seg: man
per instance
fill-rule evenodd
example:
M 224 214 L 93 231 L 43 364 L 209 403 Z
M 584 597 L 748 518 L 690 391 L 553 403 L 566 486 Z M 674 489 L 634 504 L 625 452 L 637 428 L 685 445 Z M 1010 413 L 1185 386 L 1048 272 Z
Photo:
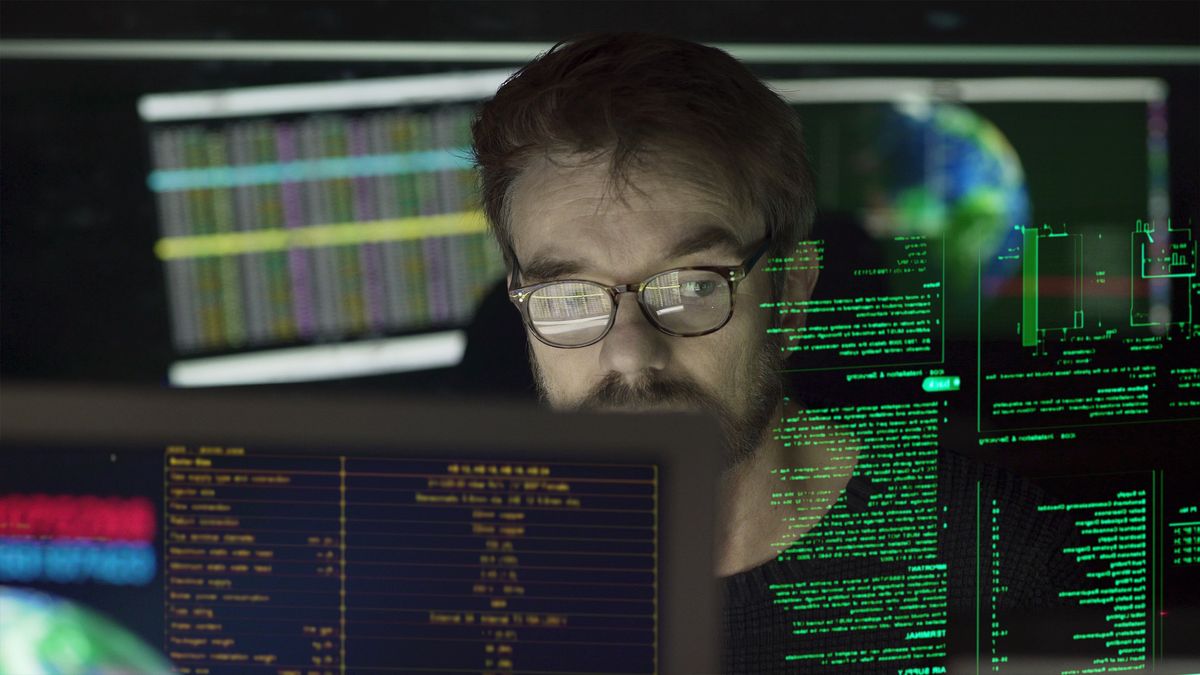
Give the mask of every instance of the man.
M 709 47 L 654 35 L 595 35 L 557 46 L 515 74 L 482 109 L 473 130 L 485 212 L 507 260 L 510 295 L 525 320 L 535 380 L 542 399 L 555 408 L 641 411 L 702 410 L 720 420 L 728 449 L 718 497 L 716 572 L 726 585 L 726 670 L 744 672 L 791 671 L 796 664 L 786 659 L 802 650 L 780 597 L 766 592 L 771 585 L 820 574 L 878 576 L 888 572 L 874 561 L 830 569 L 778 560 L 832 512 L 853 512 L 848 503 L 865 501 L 873 488 L 854 474 L 859 455 L 835 428 L 817 442 L 783 438 L 784 420 L 795 428 L 805 414 L 786 398 L 780 371 L 785 352 L 776 336 L 802 328 L 805 315 L 775 308 L 796 306 L 810 296 L 818 276 L 812 267 L 783 264 L 808 235 L 814 216 L 813 184 L 796 113 L 727 53 Z M 781 474 L 805 476 L 803 495 L 778 500 Z M 955 475 L 975 498 L 973 478 L 957 468 Z M 835 654 L 840 647 L 819 635 L 821 654 Z M 859 634 L 839 633 L 836 638 L 851 645 L 863 641 Z
M 817 277 L 810 269 L 772 276 L 762 271 L 768 259 L 788 253 L 807 235 L 813 216 L 812 182 L 795 113 L 735 60 L 719 50 L 680 41 L 636 35 L 587 38 L 552 51 L 514 77 L 484 109 L 474 130 L 476 158 L 482 171 L 484 207 L 508 261 L 510 288 L 536 289 L 538 284 L 563 279 L 595 281 L 602 285 L 633 284 L 635 288 L 613 300 L 602 290 L 569 285 L 533 293 L 523 306 L 533 314 L 543 311 L 548 293 L 592 294 L 600 324 L 578 335 L 540 331 L 529 320 L 531 363 L 541 398 L 557 409 L 704 410 L 720 419 L 729 449 L 722 496 L 725 518 L 718 531 L 717 570 L 723 576 L 751 568 L 773 557 L 782 538 L 781 519 L 768 515 L 772 468 L 817 461 L 811 448 L 787 449 L 767 432 L 784 414 L 780 345 L 767 334 L 774 318 L 758 306 L 782 296 L 806 299 Z M 639 306 L 635 285 L 650 278 L 667 285 L 681 277 L 659 273 L 697 266 L 735 268 L 748 262 L 733 285 L 726 283 L 727 272 L 684 275 L 682 293 L 691 295 L 690 302 L 644 309 Z M 728 89 L 743 93 L 739 101 L 724 98 Z M 689 70 L 702 63 L 708 72 Z

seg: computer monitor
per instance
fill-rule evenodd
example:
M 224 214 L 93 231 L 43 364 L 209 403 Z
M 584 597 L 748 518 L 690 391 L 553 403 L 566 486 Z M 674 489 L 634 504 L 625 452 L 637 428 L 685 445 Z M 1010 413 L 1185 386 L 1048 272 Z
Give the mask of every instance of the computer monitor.
M 1122 243 L 1144 224 L 1155 223 L 1159 231 L 1147 255 L 1161 255 L 1170 237 L 1185 243 L 1196 224 L 1169 209 L 1167 164 L 1167 83 L 1150 77 L 990 77 L 986 78 L 849 78 L 774 80 L 770 84 L 799 112 L 816 176 L 817 227 L 789 265 L 810 265 L 821 272 L 815 296 L 800 308 L 809 314 L 808 326 L 787 339 L 795 370 L 938 364 L 946 359 L 947 341 L 1005 340 L 1012 330 L 1006 314 L 976 316 L 977 303 L 990 310 L 998 299 L 1019 296 L 1021 276 L 1010 261 L 1028 234 L 1087 237 L 1091 269 L 1071 268 L 1075 254 L 1045 249 L 1041 302 L 1042 322 L 1024 322 L 1025 342 L 1040 329 L 1082 329 L 1081 284 L 1105 267 L 1113 301 L 1091 304 L 1086 313 L 1087 326 L 1112 325 L 1131 313 L 1119 300 L 1130 293 L 1128 253 Z M 1132 288 L 1140 324 L 1171 313 L 1171 292 L 1165 279 L 1148 279 Z M 1182 317 L 1177 306 L 1172 321 L 1186 321 L 1186 292 Z
M 885 658 L 922 672 L 1111 672 L 1152 668 L 1175 673 L 1196 668 L 1196 649 L 1186 639 L 1197 626 L 1196 482 L 1200 469 L 1194 453 L 1200 410 L 1196 223 L 1169 213 L 1165 82 L 1155 78 L 815 78 L 771 82 L 804 123 L 816 178 L 817 220 L 812 237 L 787 256 L 766 261 L 771 275 L 806 267 L 819 275 L 812 297 L 763 305 L 780 317 L 802 313 L 806 322 L 769 329 L 790 357 L 782 373 L 805 413 L 780 428 L 795 444 L 827 442 L 831 428 L 845 434 L 841 455 L 857 452 L 866 507 L 830 512 L 825 534 L 783 556 L 861 572 L 815 583 L 802 577 L 770 589 L 791 642 L 786 656 L 814 672 L 868 672 Z M 838 630 L 854 632 L 854 641 L 832 641 Z M 1033 589 L 1037 580 L 1051 580 L 1053 588 Z
M 471 158 L 470 125 L 478 102 L 490 97 L 511 71 L 501 70 L 147 95 L 138 104 L 149 135 L 152 166 L 147 182 L 157 201 L 160 235 L 154 251 L 164 266 L 176 360 L 168 372 L 173 385 L 192 386 L 314 380 L 454 366 L 463 356 L 465 328 L 485 291 L 503 276 L 503 262 L 482 216 Z
M 715 671 L 717 599 L 712 556 L 713 490 L 720 460 L 714 432 L 705 421 L 680 415 L 562 415 L 501 404 L 440 406 L 385 399 L 328 400 L 185 392 L 106 391 L 6 384 L 3 396 L 4 433 L 0 464 L 0 585 L 51 592 L 99 612 L 162 650 L 180 672 L 440 672 L 686 673 Z M 32 627 L 20 636 L 0 636 L 2 640 L 32 639 Z

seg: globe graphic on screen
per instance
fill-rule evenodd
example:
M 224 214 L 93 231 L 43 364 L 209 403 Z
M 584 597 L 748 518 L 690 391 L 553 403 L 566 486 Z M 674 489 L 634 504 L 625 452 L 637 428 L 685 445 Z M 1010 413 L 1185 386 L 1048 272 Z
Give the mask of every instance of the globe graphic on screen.
M 161 655 L 132 633 L 108 618 L 65 599 L 48 594 L 24 589 L 0 586 L 0 675 L 70 674 L 75 675 L 148 675 L 172 672 L 171 666 Z
M 1020 239 L 1016 227 L 1030 224 L 1031 208 L 1024 170 L 1016 150 L 997 126 L 965 105 L 925 101 L 900 102 L 887 107 L 880 122 L 878 147 L 884 169 L 883 184 L 887 205 L 908 232 L 932 236 L 945 235 L 947 273 L 962 279 L 974 279 L 977 261 L 991 256 L 1003 246 Z

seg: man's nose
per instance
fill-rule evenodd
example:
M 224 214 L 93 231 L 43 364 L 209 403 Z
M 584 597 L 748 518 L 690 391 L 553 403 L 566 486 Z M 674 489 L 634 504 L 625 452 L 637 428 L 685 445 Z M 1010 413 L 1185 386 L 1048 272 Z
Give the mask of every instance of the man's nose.
M 624 295 L 618 305 L 613 325 L 610 331 L 601 342 L 600 365 L 607 370 L 624 374 L 633 379 L 647 370 L 663 370 L 669 361 L 669 346 L 667 342 L 671 337 L 661 332 L 647 320 L 633 295 Z

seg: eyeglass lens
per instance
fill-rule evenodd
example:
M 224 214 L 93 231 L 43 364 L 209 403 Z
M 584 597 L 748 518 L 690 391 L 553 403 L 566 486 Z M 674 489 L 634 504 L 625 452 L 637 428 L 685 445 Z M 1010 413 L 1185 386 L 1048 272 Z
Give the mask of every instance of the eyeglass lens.
M 701 334 L 715 329 L 727 320 L 731 305 L 729 286 L 724 277 L 715 272 L 703 270 L 673 270 L 657 275 L 646 282 L 642 295 L 644 306 L 656 324 L 670 332 L 685 335 Z M 530 294 L 528 311 L 531 324 L 541 337 L 550 343 L 565 346 L 580 346 L 597 340 L 607 329 L 613 309 L 612 298 L 604 287 L 588 282 L 567 281 L 543 286 Z

